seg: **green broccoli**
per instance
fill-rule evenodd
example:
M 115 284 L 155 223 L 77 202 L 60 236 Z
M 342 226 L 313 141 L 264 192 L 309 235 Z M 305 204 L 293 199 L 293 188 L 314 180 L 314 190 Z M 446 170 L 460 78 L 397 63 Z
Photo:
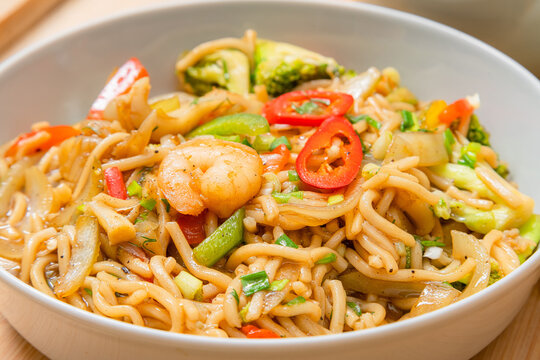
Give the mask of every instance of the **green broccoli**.
M 246 55 L 242 51 L 231 49 L 219 50 L 202 58 L 197 64 L 186 69 L 184 75 L 187 89 L 199 96 L 211 91 L 214 87 L 223 88 L 235 93 L 244 94 L 249 92 L 250 85 L 249 70 L 249 61 Z
M 295 87 L 304 82 L 319 79 L 327 79 L 344 74 L 344 68 L 337 64 L 335 60 L 316 53 L 290 44 L 259 39 L 257 42 L 254 59 L 255 61 L 255 70 L 253 76 L 253 81 L 255 85 L 265 85 L 268 93 L 273 96 L 277 96 L 290 91 Z
M 491 146 L 489 141 L 490 135 L 484 128 L 480 123 L 477 116 L 473 114 L 471 117 L 468 131 L 467 138 L 472 142 L 479 143 L 486 146 Z

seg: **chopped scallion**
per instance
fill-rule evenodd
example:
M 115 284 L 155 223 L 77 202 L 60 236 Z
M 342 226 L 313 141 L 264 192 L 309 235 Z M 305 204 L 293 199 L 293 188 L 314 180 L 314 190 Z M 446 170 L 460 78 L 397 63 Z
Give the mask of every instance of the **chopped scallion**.
M 84 288 L 84 290 L 88 295 L 92 296 L 93 294 L 92 290 L 88 288 Z
M 150 199 L 144 199 L 140 201 L 140 205 L 144 208 L 150 211 L 151 211 L 155 208 L 156 202 L 156 200 L 154 199 L 148 198 Z
M 281 280 L 276 280 L 271 283 L 269 289 L 271 291 L 280 291 L 284 289 L 285 287 L 289 282 L 289 280 L 287 279 L 283 279 Z
M 326 264 L 334 262 L 337 258 L 336 254 L 332 253 L 329 253 L 314 263 L 319 264 Z
M 248 296 L 260 291 L 268 289 L 270 287 L 270 283 L 266 271 L 260 271 L 258 272 L 246 275 L 240 277 L 243 291 L 246 296 Z
M 287 303 L 286 302 L 286 306 L 290 306 L 299 304 L 307 302 L 306 301 L 306 299 L 304 297 L 300 296 L 297 297 Z
M 297 172 L 294 170 L 289 170 L 288 173 L 288 177 L 289 181 L 293 182 L 297 181 L 301 180 L 300 179 Z
M 271 151 L 273 150 L 282 144 L 286 146 L 287 148 L 287 149 L 291 150 L 292 148 L 291 144 L 287 137 L 283 136 L 282 136 L 273 140 L 273 141 L 270 146 L 269 150 Z
M 448 154 L 451 154 L 452 152 L 452 145 L 454 145 L 456 141 L 455 142 L 455 137 L 454 137 L 452 132 L 450 129 L 446 129 L 443 134 L 444 144 Z
M 349 301 L 345 303 L 348 307 L 352 309 L 357 316 L 361 316 L 362 312 L 359 304 L 355 302 Z
M 447 245 L 443 242 L 428 240 L 422 240 L 420 242 L 423 247 L 444 247 Z
M 281 234 L 283 235 L 279 236 L 275 243 L 276 244 L 293 248 L 298 248 L 298 245 L 291 240 L 286 234 Z
M 142 195 L 142 187 L 134 180 L 129 184 L 127 188 L 127 192 L 129 196 L 134 196 L 141 197 Z
M 239 296 L 235 289 L 233 289 L 231 293 L 231 294 L 235 299 L 237 303 L 238 305 L 240 301 Z
M 413 113 L 407 110 L 402 110 L 401 113 L 402 121 L 400 127 L 400 131 L 404 132 L 411 129 L 415 126 L 415 123 Z
M 344 200 L 344 198 L 343 194 L 336 194 L 338 195 L 333 195 L 328 198 L 327 204 L 330 205 L 334 205 L 340 203 Z
M 169 201 L 165 198 L 161 198 L 161 201 L 165 204 L 166 208 L 167 213 L 168 212 L 170 211 L 170 206 L 171 208 Z
M 294 191 L 296 192 L 284 193 L 280 193 L 276 192 L 272 193 L 272 196 L 279 204 L 288 203 L 292 196 L 299 199 L 303 199 L 303 191 Z

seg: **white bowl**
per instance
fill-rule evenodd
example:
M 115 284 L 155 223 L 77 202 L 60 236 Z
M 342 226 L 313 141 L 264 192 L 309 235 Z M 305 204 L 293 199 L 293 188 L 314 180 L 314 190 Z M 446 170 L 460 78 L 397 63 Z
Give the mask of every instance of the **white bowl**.
M 508 160 L 514 177 L 525 192 L 540 200 L 540 175 L 537 158 L 540 153 L 540 82 L 511 59 L 490 47 L 464 34 L 425 19 L 391 10 L 362 4 L 317 1 L 295 2 L 279 1 L 183 2 L 179 4 L 155 6 L 92 23 L 29 49 L 0 64 L 0 118 L 2 122 L 1 142 L 29 129 L 31 122 L 74 123 L 82 118 L 113 67 L 131 56 L 138 56 L 150 72 L 154 94 L 175 89 L 173 65 L 178 54 L 204 41 L 225 36 L 240 36 L 245 29 L 254 28 L 263 37 L 291 42 L 333 56 L 347 66 L 360 70 L 372 65 L 383 67 L 392 65 L 399 69 L 404 83 L 422 99 L 442 98 L 452 100 L 477 92 L 481 94 L 482 106 L 477 115 L 492 133 L 493 143 L 503 159 Z M 466 359 L 481 350 L 506 327 L 524 303 L 539 276 L 540 252 L 538 252 L 512 274 L 480 293 L 443 309 L 409 320 L 372 329 L 322 337 L 267 340 L 214 339 L 147 329 L 97 316 L 52 299 L 21 282 L 4 271 L 0 271 L 0 309 L 11 324 L 32 344 L 51 359 L 142 359 L 146 358 L 233 359 L 318 359 L 341 358 L 390 359 Z

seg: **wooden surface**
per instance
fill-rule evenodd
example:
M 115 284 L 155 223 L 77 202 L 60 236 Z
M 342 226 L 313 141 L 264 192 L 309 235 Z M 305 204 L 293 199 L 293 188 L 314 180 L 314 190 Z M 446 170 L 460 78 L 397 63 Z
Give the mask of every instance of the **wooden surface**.
M 37 22 L 20 36 L 11 41 L 10 46 L 4 49 L 0 49 L 0 61 L 28 46 L 40 40 L 90 20 L 106 15 L 117 13 L 123 10 L 153 3 L 167 3 L 175 0 L 66 0 L 47 13 L 46 17 Z M 485 349 L 472 359 L 476 360 L 532 360 L 540 359 L 540 281 L 536 286 L 526 305 L 507 329 Z M 47 359 L 22 338 L 9 324 L 0 313 L 0 358 L 4 360 L 36 360 Z M 25 0 L 0 0 L 0 20 L 9 11 Z M 4 39 L 5 33 L 0 31 L 0 45 Z M 43 2 L 53 3 L 53 0 L 39 0 Z M 378 1 L 367 1 L 374 3 Z

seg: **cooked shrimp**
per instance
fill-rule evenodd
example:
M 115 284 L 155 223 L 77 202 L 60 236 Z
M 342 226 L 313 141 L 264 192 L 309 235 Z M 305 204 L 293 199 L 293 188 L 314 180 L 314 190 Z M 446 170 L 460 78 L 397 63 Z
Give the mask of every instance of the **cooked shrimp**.
M 199 215 L 206 207 L 223 219 L 227 217 L 257 194 L 261 187 L 263 167 L 262 162 L 256 151 L 242 144 L 205 137 L 188 141 L 178 146 L 165 157 L 160 166 L 158 177 L 158 183 L 161 190 L 171 205 L 181 214 Z

